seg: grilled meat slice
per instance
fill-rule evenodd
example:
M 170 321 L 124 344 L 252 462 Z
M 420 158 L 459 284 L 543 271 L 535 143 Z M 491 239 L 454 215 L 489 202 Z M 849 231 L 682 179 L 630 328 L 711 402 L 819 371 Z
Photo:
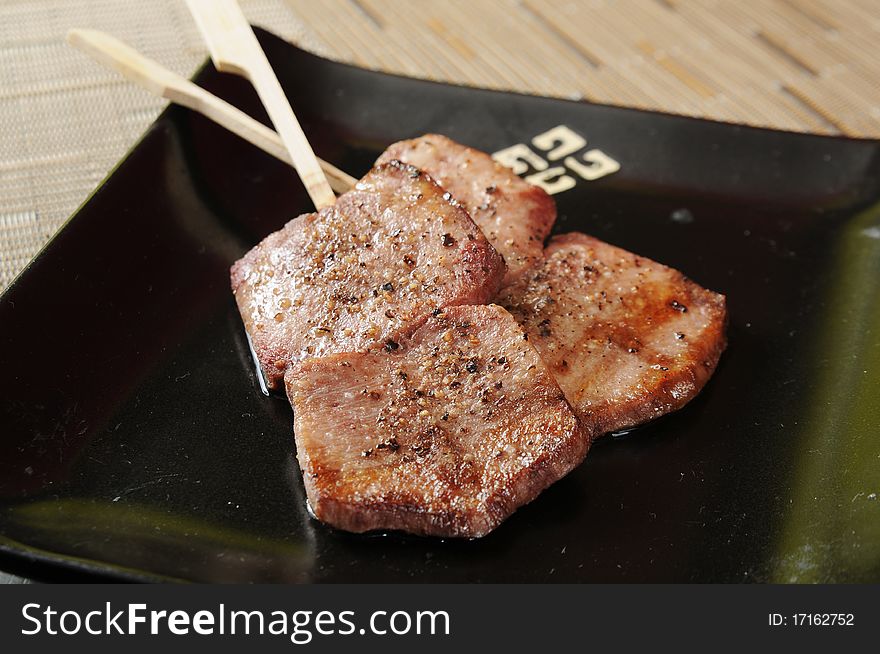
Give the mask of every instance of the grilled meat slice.
M 290 364 L 314 356 L 363 350 L 374 344 L 399 339 L 417 327 L 435 309 L 454 305 L 485 303 L 496 295 L 505 271 L 503 261 L 469 217 L 431 178 L 413 167 L 398 163 L 377 166 L 332 207 L 296 218 L 257 245 L 231 268 L 231 283 L 242 317 L 269 387 L 275 387 Z
M 543 190 L 526 182 L 507 168 L 494 161 L 488 154 L 462 145 L 442 135 L 429 134 L 418 138 L 392 144 L 379 158 L 379 162 L 400 160 L 424 170 L 465 207 L 474 221 L 506 261 L 508 269 L 503 285 L 509 285 L 526 270 L 542 260 L 544 243 L 556 219 L 556 208 L 553 199 Z
M 587 429 L 596 435 L 631 427 L 682 407 L 700 391 L 714 370 L 725 345 L 726 312 L 725 297 L 701 287 L 672 269 L 578 232 L 554 237 L 547 248 L 545 263 L 502 292 L 496 302 L 506 307 L 523 327 Z
M 354 533 L 380 529 L 396 529 L 424 535 L 473 537 L 484 536 L 520 506 L 528 502 L 582 461 L 590 442 L 555 381 L 510 314 L 496 305 L 452 307 L 433 316 L 405 342 L 387 341 L 382 349 L 366 353 L 342 354 L 306 361 L 287 372 L 287 393 L 294 407 L 297 452 L 310 505 L 318 519 Z

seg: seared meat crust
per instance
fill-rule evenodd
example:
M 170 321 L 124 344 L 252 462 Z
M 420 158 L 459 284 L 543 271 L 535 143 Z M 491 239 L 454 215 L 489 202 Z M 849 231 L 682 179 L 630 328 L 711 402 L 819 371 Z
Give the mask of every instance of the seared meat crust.
M 503 260 L 464 211 L 430 177 L 411 166 L 393 162 L 375 168 L 332 207 L 293 219 L 284 228 L 270 235 L 232 266 L 231 281 L 238 307 L 269 387 L 275 387 L 291 363 L 341 352 L 361 351 L 377 343 L 400 338 L 415 329 L 435 309 L 461 304 L 479 304 L 491 300 L 498 291 L 505 271 Z
M 463 205 L 489 241 L 504 258 L 508 267 L 503 286 L 511 283 L 528 269 L 541 261 L 544 243 L 556 219 L 556 204 L 545 191 L 526 182 L 507 168 L 494 161 L 488 154 L 460 144 L 442 135 L 428 134 L 415 139 L 394 143 L 383 153 L 378 162 L 400 160 L 424 170 Z
M 522 326 L 586 427 L 594 436 L 631 427 L 680 408 L 699 392 L 714 370 L 725 345 L 726 309 L 724 296 L 702 288 L 675 270 L 577 232 L 554 237 L 548 246 L 544 263 L 501 293 L 496 301 L 507 308 Z
M 496 305 L 452 307 L 432 317 L 405 342 L 386 342 L 383 348 L 366 353 L 335 355 L 306 361 L 289 370 L 286 380 L 288 396 L 294 408 L 297 451 L 310 504 L 317 518 L 339 528 L 356 532 L 380 529 L 398 529 L 424 535 L 477 537 L 487 534 L 518 507 L 528 502 L 582 461 L 590 442 L 554 380 L 510 314 Z

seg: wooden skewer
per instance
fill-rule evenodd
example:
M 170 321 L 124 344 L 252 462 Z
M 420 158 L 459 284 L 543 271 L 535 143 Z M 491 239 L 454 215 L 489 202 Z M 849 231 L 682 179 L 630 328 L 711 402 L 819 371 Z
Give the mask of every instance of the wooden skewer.
M 237 74 L 245 77 L 251 81 L 280 137 L 290 153 L 292 161 L 316 208 L 323 208 L 335 204 L 335 197 L 280 85 L 252 29 L 235 0 L 187 0 L 187 4 L 209 48 L 214 65 L 219 71 Z
M 144 56 L 126 44 L 103 32 L 87 29 L 71 29 L 67 35 L 67 41 L 103 65 L 118 72 L 131 81 L 153 94 L 198 112 L 278 159 L 292 165 L 290 153 L 276 133 L 237 108 L 156 62 Z M 357 180 L 328 162 L 317 159 L 334 192 L 343 193 L 351 189 Z

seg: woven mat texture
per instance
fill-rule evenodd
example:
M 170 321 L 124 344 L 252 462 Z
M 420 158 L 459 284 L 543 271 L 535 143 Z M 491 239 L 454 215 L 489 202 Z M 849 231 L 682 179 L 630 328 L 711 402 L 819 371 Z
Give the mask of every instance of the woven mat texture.
M 476 86 L 519 91 L 670 112 L 788 130 L 878 138 L 880 134 L 880 0 L 240 0 L 248 19 L 307 49 L 332 58 L 380 70 Z M 166 105 L 65 45 L 64 35 L 71 26 L 106 30 L 177 72 L 190 76 L 208 54 L 182 0 L 1 0 L 0 5 L 0 289 L 5 287 L 106 175 Z

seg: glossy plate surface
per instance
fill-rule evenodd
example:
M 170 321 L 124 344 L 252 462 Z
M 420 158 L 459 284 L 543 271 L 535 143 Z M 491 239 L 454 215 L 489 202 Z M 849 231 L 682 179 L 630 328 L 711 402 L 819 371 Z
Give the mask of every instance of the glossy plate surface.
M 561 124 L 589 140 L 572 157 L 596 148 L 622 165 L 616 173 L 588 182 L 567 168 L 576 186 L 556 195 L 560 216 L 555 232 L 579 230 L 680 269 L 699 283 L 727 295 L 730 309 L 729 347 L 706 391 L 679 413 L 594 447 L 585 464 L 480 541 L 444 541 L 395 535 L 354 536 L 327 528 L 308 517 L 293 445 L 291 411 L 285 400 L 262 395 L 228 284 L 228 266 L 264 236 L 310 206 L 292 170 L 189 111 L 171 107 L 0 301 L 0 566 L 52 579 L 71 571 L 128 578 L 216 581 L 549 581 L 880 582 L 880 143 L 758 130 L 631 110 L 439 85 L 378 74 L 322 60 L 261 31 L 261 40 L 318 154 L 359 176 L 390 142 L 433 130 L 492 153 L 521 142 L 545 161 L 551 156 L 531 139 Z M 197 82 L 265 121 L 248 83 L 205 67 Z

